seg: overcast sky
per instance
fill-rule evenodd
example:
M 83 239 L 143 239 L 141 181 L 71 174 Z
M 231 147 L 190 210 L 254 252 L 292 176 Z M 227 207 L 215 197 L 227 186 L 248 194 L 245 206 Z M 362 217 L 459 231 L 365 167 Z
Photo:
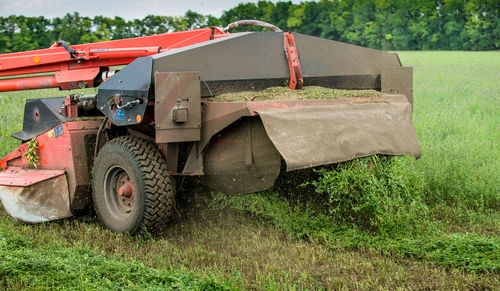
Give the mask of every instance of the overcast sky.
M 259 1 L 231 0 L 220 0 L 216 1 L 202 0 L 123 0 L 116 1 L 112 0 L 6 0 L 0 0 L 0 16 L 18 15 L 33 16 L 43 16 L 47 18 L 60 17 L 64 16 L 68 12 L 78 11 L 83 16 L 88 16 L 103 15 L 109 17 L 119 16 L 126 19 L 142 18 L 148 14 L 175 16 L 183 15 L 188 9 L 204 14 L 210 14 L 219 17 L 223 11 L 234 7 L 239 3 L 253 2 L 256 3 Z M 299 3 L 302 1 L 292 0 L 293 3 Z M 274 4 L 280 1 L 273 0 Z

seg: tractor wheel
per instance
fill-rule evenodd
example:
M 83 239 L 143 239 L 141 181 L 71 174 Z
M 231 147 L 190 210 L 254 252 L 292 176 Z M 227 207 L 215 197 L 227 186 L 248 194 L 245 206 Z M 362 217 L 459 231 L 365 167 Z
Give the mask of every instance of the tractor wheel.
M 174 202 L 174 180 L 168 176 L 165 161 L 156 147 L 151 143 L 139 138 L 127 136 L 123 136 L 110 141 L 100 150 L 95 162 L 93 170 L 93 200 L 96 213 L 101 223 L 106 227 L 115 232 L 131 234 L 149 232 L 155 233 L 162 229 L 170 220 L 175 209 Z

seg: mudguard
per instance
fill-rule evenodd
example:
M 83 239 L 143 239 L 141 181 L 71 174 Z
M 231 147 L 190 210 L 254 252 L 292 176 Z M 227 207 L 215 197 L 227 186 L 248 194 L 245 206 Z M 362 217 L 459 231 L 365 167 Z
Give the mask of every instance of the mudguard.
M 0 200 L 8 214 L 14 218 L 26 223 L 36 223 L 66 218 L 72 216 L 69 200 L 68 184 L 64 170 L 43 170 L 25 169 L 18 167 L 10 167 L 0 173 Z

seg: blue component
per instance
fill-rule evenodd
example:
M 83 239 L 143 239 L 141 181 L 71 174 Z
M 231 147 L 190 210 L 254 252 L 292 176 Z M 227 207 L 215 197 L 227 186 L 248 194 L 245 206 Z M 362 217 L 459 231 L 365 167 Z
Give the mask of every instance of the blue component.
M 125 113 L 123 109 L 115 109 L 113 117 L 113 119 L 120 120 L 125 120 Z
M 54 129 L 54 134 L 56 138 L 63 135 L 64 134 L 64 130 L 62 125 L 59 126 Z
M 105 52 L 109 51 L 109 49 L 93 49 L 94 52 Z

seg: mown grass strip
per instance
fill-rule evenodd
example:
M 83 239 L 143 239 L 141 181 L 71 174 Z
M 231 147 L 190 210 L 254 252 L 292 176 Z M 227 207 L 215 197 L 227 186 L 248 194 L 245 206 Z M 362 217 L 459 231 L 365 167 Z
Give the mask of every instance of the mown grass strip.
M 39 246 L 33 240 L 9 230 L 4 225 L 0 225 L 0 288 L 18 289 L 23 288 L 50 288 L 78 290 L 97 289 L 149 289 L 164 290 L 179 289 L 202 290 L 227 290 L 232 288 L 230 283 L 222 284 L 210 279 L 201 278 L 190 273 L 174 272 L 150 268 L 135 260 L 124 261 L 98 254 L 88 249 L 75 247 L 68 248 L 57 242 Z
M 340 225 L 327 216 L 315 212 L 307 207 L 293 206 L 287 201 L 277 197 L 272 193 L 263 193 L 252 196 L 228 197 L 227 207 L 249 212 L 285 231 L 297 237 L 323 243 L 334 249 L 368 249 L 383 254 L 404 257 L 431 262 L 439 266 L 455 268 L 475 272 L 500 272 L 500 237 L 485 237 L 474 234 L 463 234 L 457 233 L 448 235 L 437 232 L 422 236 L 392 237 L 367 232 L 357 228 L 348 228 L 344 225 Z M 221 198 L 220 194 L 215 194 L 218 200 L 227 198 Z

